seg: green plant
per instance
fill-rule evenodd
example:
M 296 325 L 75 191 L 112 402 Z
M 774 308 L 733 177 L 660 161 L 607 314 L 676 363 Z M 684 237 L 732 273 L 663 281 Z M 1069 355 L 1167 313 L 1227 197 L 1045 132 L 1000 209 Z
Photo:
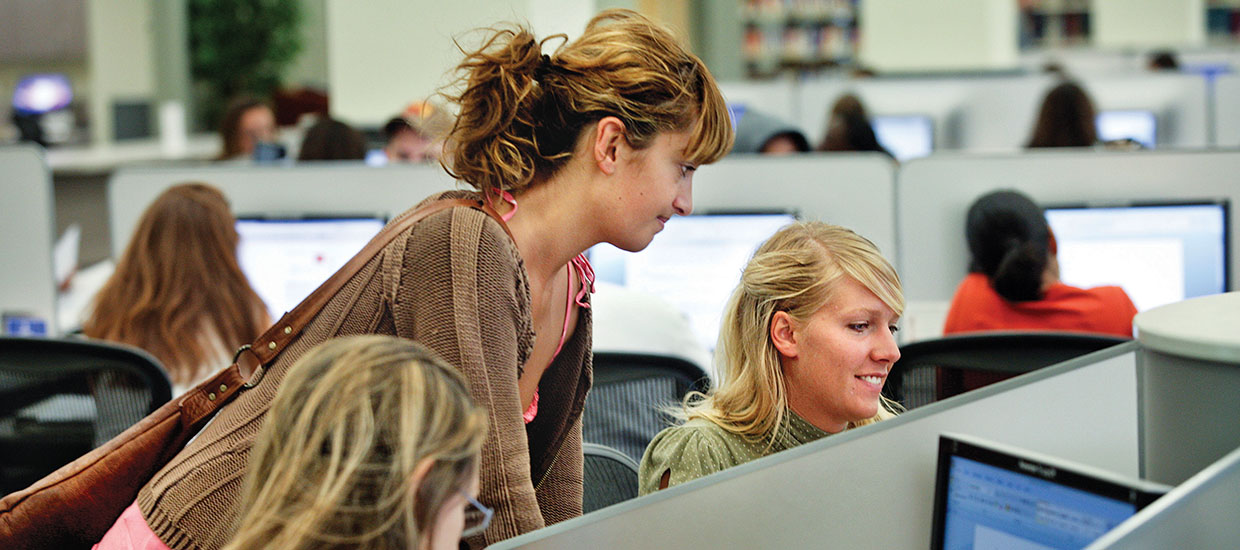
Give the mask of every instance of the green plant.
M 199 100 L 207 120 L 216 120 L 221 107 L 231 98 L 244 93 L 268 98 L 280 86 L 283 73 L 302 48 L 299 26 L 301 21 L 300 0 L 188 0 L 191 72 L 197 86 L 206 96 Z

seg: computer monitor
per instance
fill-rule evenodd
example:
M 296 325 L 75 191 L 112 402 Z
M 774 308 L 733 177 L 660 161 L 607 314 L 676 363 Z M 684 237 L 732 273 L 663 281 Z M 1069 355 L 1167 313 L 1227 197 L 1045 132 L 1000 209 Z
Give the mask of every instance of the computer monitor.
M 267 216 L 239 216 L 236 225 L 239 234 L 238 257 L 240 265 L 251 285 L 266 304 L 273 321 L 292 309 L 360 251 L 369 240 L 382 229 L 386 221 L 384 216 L 352 216 L 331 215 L 325 216 L 271 217 Z
M 1048 206 L 1044 213 L 1057 241 L 1060 278 L 1066 284 L 1085 288 L 1104 285 L 1117 285 L 1122 287 L 1140 311 L 1189 298 L 1226 292 L 1229 280 L 1228 205 L 1226 201 L 1192 203 L 1135 203 L 1097 206 L 1077 205 Z
M 933 149 L 934 135 L 933 122 L 931 117 L 927 115 L 883 115 L 870 118 L 878 142 L 900 161 L 930 155 Z
M 719 213 L 672 218 L 646 249 L 636 253 L 625 252 L 609 244 L 602 244 L 591 248 L 588 254 L 597 279 L 658 296 L 684 312 L 694 333 L 707 350 L 713 350 L 717 341 L 723 309 L 730 295 L 739 281 L 741 272 L 757 247 L 784 225 L 795 221 L 796 215 L 788 213 Z
M 1102 141 L 1108 141 L 1130 139 L 1139 143 L 1146 148 L 1154 148 L 1156 144 L 1156 116 L 1152 111 L 1144 110 L 1111 110 L 1103 111 L 1096 116 L 1096 124 L 1098 139 Z
M 931 550 L 1050 550 L 1083 548 L 1168 491 L 1169 487 L 1145 481 L 971 437 L 955 434 L 940 435 L 935 488 Z

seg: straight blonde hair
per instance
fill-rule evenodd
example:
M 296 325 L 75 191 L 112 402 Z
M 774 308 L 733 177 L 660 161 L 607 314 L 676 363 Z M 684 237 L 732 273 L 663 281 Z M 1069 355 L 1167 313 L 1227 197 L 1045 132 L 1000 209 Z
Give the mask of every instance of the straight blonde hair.
M 416 549 L 446 501 L 464 488 L 475 473 L 487 423 L 485 411 L 471 401 L 463 375 L 418 343 L 389 336 L 366 335 L 332 339 L 310 350 L 288 370 L 257 438 L 240 497 L 238 530 L 226 550 L 276 549 L 287 550 L 339 548 L 362 549 Z M 412 478 L 417 465 L 426 459 L 434 463 L 417 487 Z
M 683 420 L 701 418 L 752 440 L 766 440 L 770 446 L 785 427 L 788 398 L 779 353 L 770 337 L 770 323 L 776 311 L 786 311 L 795 319 L 803 322 L 831 300 L 840 280 L 847 276 L 862 284 L 898 315 L 903 314 L 904 300 L 898 275 L 872 242 L 846 228 L 819 222 L 800 222 L 784 227 L 760 246 L 743 271 L 740 282 L 727 303 L 717 347 L 716 362 L 720 378 L 708 393 L 691 392 L 676 415 Z M 892 417 L 902 409 L 898 404 L 883 397 L 876 417 L 849 424 L 849 429 Z

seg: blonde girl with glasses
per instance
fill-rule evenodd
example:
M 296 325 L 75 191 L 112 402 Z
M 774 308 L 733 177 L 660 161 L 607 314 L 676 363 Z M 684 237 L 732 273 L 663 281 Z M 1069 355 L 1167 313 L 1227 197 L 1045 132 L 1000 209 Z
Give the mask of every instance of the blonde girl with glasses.
M 311 350 L 290 368 L 254 445 L 239 502 L 239 527 L 227 550 L 377 549 L 454 550 L 463 534 L 480 533 L 491 512 L 476 501 L 479 451 L 486 431 L 486 412 L 471 400 L 463 376 L 421 345 L 393 337 L 373 335 L 338 338 Z

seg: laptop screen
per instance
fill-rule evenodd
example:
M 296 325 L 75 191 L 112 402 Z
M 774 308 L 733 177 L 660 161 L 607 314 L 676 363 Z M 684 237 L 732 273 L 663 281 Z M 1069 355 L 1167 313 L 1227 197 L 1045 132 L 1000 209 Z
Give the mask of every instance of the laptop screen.
M 756 214 L 711 214 L 672 218 L 646 249 L 636 253 L 625 252 L 609 244 L 598 245 L 590 249 L 589 257 L 598 279 L 660 297 L 684 312 L 695 335 L 707 350 L 714 350 L 717 340 L 724 306 L 739 281 L 741 272 L 757 247 L 780 228 L 796 220 L 794 214 L 780 213 Z
M 1105 285 L 1118 285 L 1125 290 L 1140 311 L 1189 298 L 1226 292 L 1228 282 L 1228 206 L 1226 202 L 1212 203 L 1173 203 L 1094 207 L 1076 206 L 1049 207 L 1045 209 L 1046 217 L 1057 241 L 1060 278 L 1066 284 L 1084 288 Z
M 1113 474 L 964 436 L 945 435 L 940 438 L 932 550 L 1039 550 L 1083 548 L 1134 514 L 1166 491 L 1167 487 L 1138 480 L 1128 480 Z
M 933 149 L 933 121 L 928 115 L 884 115 L 872 117 L 871 121 L 877 139 L 897 160 L 902 161 L 929 155 Z
M 1096 117 L 1097 136 L 1099 140 L 1108 141 L 1123 139 L 1129 139 L 1138 142 L 1147 148 L 1154 148 L 1156 144 L 1156 117 L 1152 111 L 1140 110 L 1114 110 L 1100 112 Z
M 295 219 L 281 219 L 238 217 L 237 228 L 239 234 L 238 255 L 240 266 L 255 290 L 267 306 L 273 321 L 292 309 L 353 257 L 386 224 L 383 217 L 333 217 L 306 217 Z

